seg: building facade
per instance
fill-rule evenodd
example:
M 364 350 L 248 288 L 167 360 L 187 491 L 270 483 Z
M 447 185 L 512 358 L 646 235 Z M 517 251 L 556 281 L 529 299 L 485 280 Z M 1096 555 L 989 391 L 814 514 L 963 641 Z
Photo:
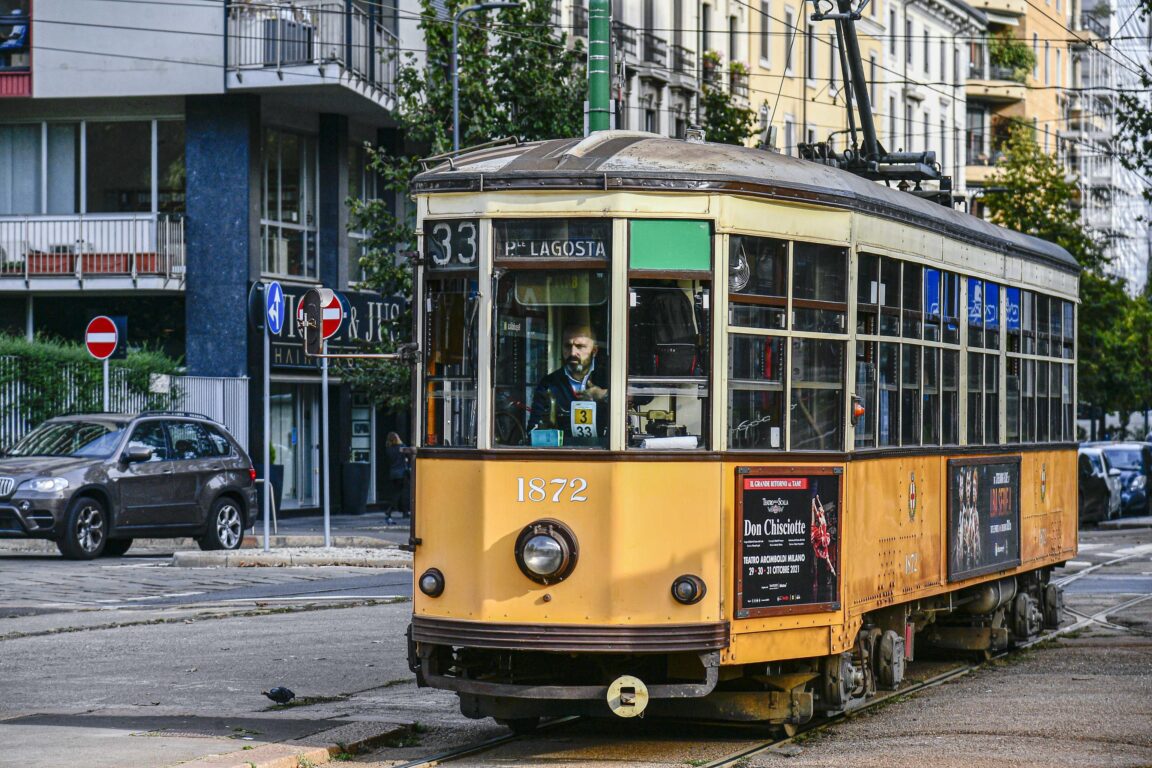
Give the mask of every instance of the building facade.
M 187 0 L 177 4 L 122 3 L 109 0 L 16 0 L 29 31 L 24 47 L 0 58 L 0 330 L 31 336 L 42 333 L 79 341 L 88 319 L 99 314 L 127 317 L 128 345 L 158 348 L 185 361 L 189 375 L 251 377 L 250 453 L 258 461 L 266 440 L 284 469 L 283 507 L 318 507 L 324 446 L 328 446 L 335 510 L 362 504 L 364 484 L 385 492 L 374 468 L 378 430 L 374 410 L 343 386 L 331 386 L 331 430 L 326 442 L 320 430 L 320 376 L 316 361 L 305 358 L 292 321 L 272 344 L 271 431 L 263 435 L 261 413 L 262 338 L 249 321 L 248 300 L 254 282 L 278 280 L 292 302 L 314 285 L 343 291 L 352 319 L 336 342 L 385 334 L 394 303 L 359 292 L 358 236 L 348 232 L 347 197 L 374 195 L 373 181 L 365 172 L 364 143 L 395 145 L 392 92 L 401 13 L 361 0 L 344 3 Z

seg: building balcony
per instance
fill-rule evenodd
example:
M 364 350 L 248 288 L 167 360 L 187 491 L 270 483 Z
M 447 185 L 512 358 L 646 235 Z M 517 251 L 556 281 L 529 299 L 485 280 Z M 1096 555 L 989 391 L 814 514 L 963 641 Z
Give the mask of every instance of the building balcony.
M 993 165 L 972 164 L 965 166 L 965 182 L 967 187 L 985 187 L 998 169 Z
M 1070 42 L 1073 48 L 1087 47 L 1109 38 L 1109 28 L 1108 21 L 1092 14 L 1084 13 L 1075 21 L 1075 34 Z
M 1004 104 L 1016 103 L 1025 100 L 1027 88 L 1022 78 L 1013 69 L 996 66 L 980 66 L 972 65 L 969 78 L 965 83 L 965 92 L 968 100 L 987 103 Z
M 972 7 L 990 14 L 1018 17 L 1024 16 L 1027 12 L 1028 6 L 1027 0 L 974 0 L 969 3 Z
M 0 217 L 0 289 L 17 285 L 25 290 L 65 290 L 96 286 L 112 290 L 135 289 L 179 291 L 183 289 L 185 267 L 184 214 L 140 214 L 103 214 Z
M 623 22 L 614 19 L 611 23 L 612 34 L 617 52 L 622 53 L 627 59 L 635 59 L 637 52 L 637 32 L 636 28 Z
M 312 89 L 330 83 L 337 83 L 387 109 L 394 108 L 396 74 L 398 65 L 399 41 L 383 24 L 377 10 L 379 4 L 368 4 L 366 10 L 335 1 L 282 3 L 271 1 L 263 3 L 233 4 L 229 10 L 226 32 L 228 88 L 232 90 L 271 90 L 289 87 Z

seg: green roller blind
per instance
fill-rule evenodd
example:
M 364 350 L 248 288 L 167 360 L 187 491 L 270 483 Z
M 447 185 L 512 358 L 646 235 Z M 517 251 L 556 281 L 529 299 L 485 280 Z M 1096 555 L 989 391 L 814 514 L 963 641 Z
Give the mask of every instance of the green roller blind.
M 630 238 L 629 242 L 630 268 L 656 270 L 711 270 L 711 223 L 707 221 L 661 220 L 630 220 Z

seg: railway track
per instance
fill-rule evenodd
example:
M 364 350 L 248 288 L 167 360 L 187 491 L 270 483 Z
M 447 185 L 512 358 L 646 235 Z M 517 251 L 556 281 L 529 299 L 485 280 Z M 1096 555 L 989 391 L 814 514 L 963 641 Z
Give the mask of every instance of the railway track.
M 1149 636 L 1152 632 L 1112 623 L 1109 619 L 1113 615 L 1151 600 L 1152 595 L 1138 595 L 1099 611 L 1087 613 L 1065 606 L 1066 615 L 1073 621 L 1057 629 L 1044 632 L 1030 641 L 1015 644 L 1011 650 L 992 655 L 988 660 L 967 662 L 906 685 L 895 691 L 881 693 L 850 711 L 828 718 L 823 718 L 801 727 L 793 735 L 766 739 L 740 739 L 744 744 L 724 755 L 706 762 L 691 762 L 702 768 L 719 768 L 736 765 L 760 754 L 776 751 L 787 753 L 796 742 L 882 705 L 898 697 L 906 697 L 958 679 L 993 662 L 1007 658 L 1024 650 L 1095 625 L 1115 630 Z M 569 717 L 544 722 L 534 734 L 526 735 L 512 733 L 441 751 L 434 754 L 398 764 L 394 768 L 429 768 L 469 758 L 561 728 L 583 722 L 587 718 Z M 1071 583 L 1091 573 L 1130 561 L 1139 553 L 1111 559 L 1053 581 L 1061 586 Z

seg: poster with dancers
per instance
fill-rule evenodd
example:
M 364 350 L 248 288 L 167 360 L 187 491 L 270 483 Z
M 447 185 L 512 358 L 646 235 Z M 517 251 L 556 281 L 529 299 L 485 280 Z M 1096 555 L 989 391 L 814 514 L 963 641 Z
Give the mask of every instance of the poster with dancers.
M 949 499 L 948 512 L 948 577 L 951 582 L 1019 565 L 1020 561 L 1020 457 L 1008 459 L 951 460 L 948 464 Z
M 737 617 L 747 617 L 786 612 L 831 609 L 839 606 L 839 571 L 841 472 L 838 468 L 797 468 L 787 471 L 777 468 L 740 468 L 737 475 L 738 487 Z

